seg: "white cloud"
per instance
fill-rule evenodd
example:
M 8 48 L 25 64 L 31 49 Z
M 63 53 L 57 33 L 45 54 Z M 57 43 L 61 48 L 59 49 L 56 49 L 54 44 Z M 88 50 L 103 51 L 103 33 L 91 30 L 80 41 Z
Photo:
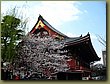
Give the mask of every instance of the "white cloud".
M 63 1 L 55 1 L 49 2 L 51 1 L 47 2 L 42 2 L 41 5 L 43 6 L 39 6 L 38 9 L 39 13 L 43 15 L 46 19 L 54 25 L 57 26 L 55 25 L 60 25 L 66 22 L 76 20 L 79 18 L 78 15 L 79 14 L 82 12 L 76 7 L 75 6 L 76 3 L 79 3 L 77 2 L 71 2 L 67 1 L 69 2 L 65 1 L 67 2 Z
M 84 13 L 88 13 L 88 11 L 86 10 L 84 10 Z
M 26 3 L 26 2 L 18 1 L 14 2 L 16 1 L 11 2 L 10 0 L 10 2 L 6 2 L 5 4 L 5 2 L 0 5 L 2 5 L 1 9 L 2 7 L 2 12 L 5 12 L 8 8 L 12 7 L 11 8 L 16 6 L 19 7 L 19 11 L 21 11 L 22 9 L 23 14 L 25 17 L 29 17 L 29 29 L 31 30 L 34 25 L 36 22 L 39 15 L 40 13 L 44 18 L 45 19 L 53 26 L 53 27 L 58 28 L 59 25 L 66 24 L 66 22 L 78 20 L 79 19 L 79 15 L 83 12 L 79 9 L 78 8 L 78 4 L 80 4 L 80 2 L 74 1 L 27 1 L 27 4 Z M 27 6 L 27 9 L 26 7 Z
M 30 23 L 29 28 L 31 29 L 35 24 L 40 13 L 44 18 L 45 19 L 51 24 L 51 25 L 57 29 L 63 24 L 66 24 L 66 22 L 78 20 L 79 18 L 79 14 L 80 14 L 83 12 L 79 10 L 76 6 L 79 2 L 73 1 L 42 1 L 40 2 L 34 2 L 33 6 L 31 6 L 30 5 L 28 1 L 28 4 L 26 4 L 30 6 L 27 10 L 28 11 L 27 16 L 29 16 L 29 25 Z M 22 11 L 25 12 L 26 10 Z M 38 5 L 35 5 L 36 4 Z

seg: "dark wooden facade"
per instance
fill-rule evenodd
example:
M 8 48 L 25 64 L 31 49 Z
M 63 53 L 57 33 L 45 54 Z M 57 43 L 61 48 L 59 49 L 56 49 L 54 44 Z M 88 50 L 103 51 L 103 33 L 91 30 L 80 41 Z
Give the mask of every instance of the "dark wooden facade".
M 68 72 L 69 77 L 70 76 L 70 72 L 72 74 L 71 76 L 75 76 L 75 74 L 82 76 L 80 77 L 85 76 L 83 77 L 90 75 L 91 70 L 90 69 L 90 64 L 96 61 L 99 61 L 100 59 L 97 55 L 93 47 L 91 41 L 89 32 L 87 35 L 86 35 L 82 37 L 82 36 L 77 37 L 75 38 L 71 38 L 65 35 L 54 28 L 40 15 L 38 18 L 38 20 L 34 27 L 33 28 L 30 32 L 32 34 L 40 34 L 41 36 L 48 35 L 53 37 L 54 38 L 63 39 L 65 42 L 66 43 L 64 48 L 63 49 L 68 51 L 68 53 L 65 53 L 70 57 L 67 61 L 67 63 L 70 68 L 70 69 L 67 73 L 66 71 L 66 75 Z M 64 73 L 59 73 L 62 74 L 64 75 Z M 58 74 L 59 78 L 61 77 Z M 68 77 L 69 78 L 71 79 L 72 78 Z M 73 78 L 74 80 L 74 77 Z

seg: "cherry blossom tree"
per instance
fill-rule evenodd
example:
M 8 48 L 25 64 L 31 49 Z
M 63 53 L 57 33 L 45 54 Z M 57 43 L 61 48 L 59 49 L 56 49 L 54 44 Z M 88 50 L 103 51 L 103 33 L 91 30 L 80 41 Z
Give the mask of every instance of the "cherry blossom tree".
M 51 77 L 52 75 L 57 73 L 61 71 L 61 72 L 65 72 L 69 69 L 65 58 L 67 58 L 66 54 L 62 54 L 67 52 L 66 50 L 62 50 L 63 46 L 64 48 L 65 42 L 63 41 L 58 40 L 51 38 L 53 37 L 47 36 L 41 37 L 38 35 L 32 34 L 30 34 L 26 36 L 18 46 L 18 51 L 16 52 L 18 52 L 16 63 L 17 65 L 18 63 L 19 67 L 24 67 L 30 69 L 39 73 L 43 73 L 41 74 L 48 77 Z

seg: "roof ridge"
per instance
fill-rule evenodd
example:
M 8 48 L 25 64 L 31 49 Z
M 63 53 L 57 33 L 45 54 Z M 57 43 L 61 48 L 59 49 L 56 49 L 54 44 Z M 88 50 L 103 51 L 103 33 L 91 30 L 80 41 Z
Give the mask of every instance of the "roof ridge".
M 49 28 L 50 28 L 54 31 L 61 35 L 68 37 L 68 36 L 64 34 L 58 30 L 53 27 L 53 26 L 49 24 L 49 22 L 44 19 L 41 15 L 39 15 L 38 20 L 42 20 L 45 25 L 50 26 Z

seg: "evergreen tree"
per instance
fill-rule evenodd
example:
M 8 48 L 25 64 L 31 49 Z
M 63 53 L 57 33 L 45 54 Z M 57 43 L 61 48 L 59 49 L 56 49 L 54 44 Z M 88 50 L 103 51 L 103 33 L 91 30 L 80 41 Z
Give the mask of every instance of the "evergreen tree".
M 1 56 L 4 61 L 8 61 L 8 62 L 12 61 L 16 54 L 16 49 L 17 41 L 18 41 L 23 37 L 21 36 L 25 36 L 24 35 L 23 25 L 25 25 L 24 23 L 21 27 L 22 20 L 21 22 L 21 19 L 17 18 L 16 17 L 15 9 L 16 11 L 15 7 L 12 12 L 13 12 L 13 13 L 9 15 L 10 14 L 8 14 L 4 16 L 3 17 L 1 23 Z

